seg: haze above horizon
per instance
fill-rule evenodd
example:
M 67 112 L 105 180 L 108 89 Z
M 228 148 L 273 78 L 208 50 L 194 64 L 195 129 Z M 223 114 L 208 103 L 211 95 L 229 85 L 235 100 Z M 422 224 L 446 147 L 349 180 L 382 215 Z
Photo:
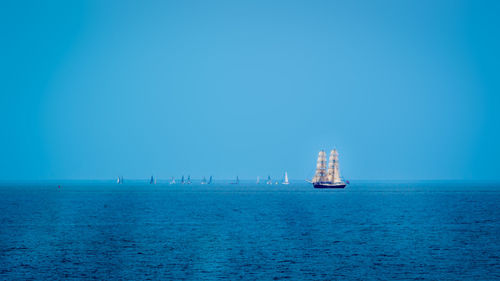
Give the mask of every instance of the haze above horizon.
M 348 179 L 367 180 L 500 180 L 500 109 L 500 2 L 496 1 L 272 1 L 75 1 L 23 2 L 9 1 L 0 4 L 0 28 L 2 35 L 0 50 L 0 69 L 2 80 L 0 99 L 0 180 L 105 179 L 117 177 L 146 178 L 153 174 L 161 178 L 184 175 L 250 179 L 258 175 L 277 177 L 287 171 L 291 178 L 312 178 L 318 151 L 338 148 L 340 156 L 340 171 Z

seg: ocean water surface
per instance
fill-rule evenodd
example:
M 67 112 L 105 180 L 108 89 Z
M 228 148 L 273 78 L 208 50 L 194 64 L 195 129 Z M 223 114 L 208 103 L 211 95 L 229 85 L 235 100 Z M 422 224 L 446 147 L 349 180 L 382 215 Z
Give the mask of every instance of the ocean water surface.
M 301 280 L 491 280 L 500 279 L 500 185 L 494 183 L 452 182 L 355 182 L 343 190 L 315 190 L 309 184 L 296 181 L 289 186 L 246 183 L 235 185 L 220 183 L 209 185 L 170 185 L 160 182 L 153 186 L 145 182 L 130 182 L 120 185 L 110 182 L 74 182 L 51 183 L 0 183 L 0 279 L 65 279 L 164 279 L 211 280 L 215 279 L 274 280 L 288 279 Z

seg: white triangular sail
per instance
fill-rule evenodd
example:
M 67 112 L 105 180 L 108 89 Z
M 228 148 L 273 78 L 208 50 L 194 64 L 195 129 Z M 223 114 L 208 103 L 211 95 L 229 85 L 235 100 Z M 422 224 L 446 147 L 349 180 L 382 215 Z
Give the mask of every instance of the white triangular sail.
M 289 184 L 289 182 L 287 172 L 285 172 L 284 180 L 283 184 Z

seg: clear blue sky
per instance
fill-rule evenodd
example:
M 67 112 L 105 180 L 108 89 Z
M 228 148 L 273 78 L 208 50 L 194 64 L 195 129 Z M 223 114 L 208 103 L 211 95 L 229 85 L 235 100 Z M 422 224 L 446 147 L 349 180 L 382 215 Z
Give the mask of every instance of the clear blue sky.
M 213 175 L 219 178 L 252 178 L 271 175 L 277 179 L 286 169 L 293 180 L 312 177 L 318 150 L 336 147 L 340 152 L 341 170 L 348 179 L 500 179 L 500 1 L 113 1 L 1 1 L 0 6 L 0 91 L 0 179 L 106 179 L 122 175 L 126 178 L 146 178 L 153 174 L 161 178 L 190 174 L 194 177 Z

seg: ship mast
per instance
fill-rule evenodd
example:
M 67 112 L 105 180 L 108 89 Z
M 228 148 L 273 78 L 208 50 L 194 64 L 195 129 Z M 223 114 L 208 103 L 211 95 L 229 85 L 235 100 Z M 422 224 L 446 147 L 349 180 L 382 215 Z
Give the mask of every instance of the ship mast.
M 324 150 L 321 150 L 318 155 L 316 172 L 314 177 L 312 181 L 314 183 L 318 182 L 322 182 L 326 181 L 326 154 Z
M 337 183 L 341 182 L 339 169 L 338 160 L 338 153 L 336 149 L 335 149 L 331 151 L 329 159 L 328 172 L 328 181 L 333 183 Z

